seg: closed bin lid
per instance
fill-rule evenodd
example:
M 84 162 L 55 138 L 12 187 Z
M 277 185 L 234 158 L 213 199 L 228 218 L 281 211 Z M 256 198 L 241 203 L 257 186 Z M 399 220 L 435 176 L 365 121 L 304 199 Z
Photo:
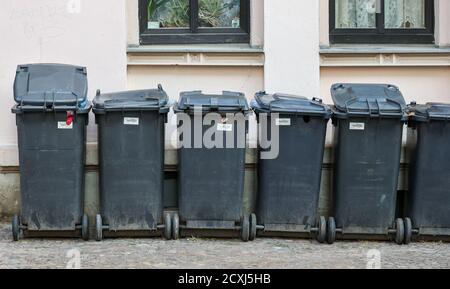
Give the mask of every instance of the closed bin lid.
M 203 94 L 202 91 L 191 91 L 189 92 L 182 92 L 178 102 L 174 108 L 175 112 L 194 112 L 195 109 L 202 108 L 202 112 L 221 112 L 225 113 L 230 112 L 241 112 L 245 113 L 249 112 L 249 106 L 246 99 L 244 94 L 239 92 L 235 92 L 225 91 L 220 95 L 210 94 Z
M 14 96 L 15 100 L 21 107 L 32 106 L 48 107 L 63 106 L 70 106 L 83 108 L 88 105 L 87 96 L 88 91 L 87 76 L 87 72 L 85 67 L 76 66 L 61 64 L 29 64 L 25 65 L 18 65 L 14 85 Z
M 314 116 L 322 116 L 329 119 L 331 116 L 331 110 L 327 105 L 323 104 L 321 99 L 315 98 L 311 100 L 305 97 L 278 93 L 274 94 L 267 94 L 264 92 L 260 92 L 255 95 L 255 99 L 251 104 L 252 108 L 258 113 L 275 113 L 294 114 Z
M 168 97 L 160 84 L 157 89 L 138 90 L 118 92 L 102 94 L 98 91 L 93 103 L 94 108 L 93 109 L 95 113 L 103 113 L 107 111 L 133 111 L 156 110 L 163 112 L 169 112 Z
M 413 112 L 413 119 L 419 121 L 439 120 L 446 121 L 450 121 L 450 104 L 440 103 L 428 103 L 424 105 L 417 105 L 413 104 L 408 107 L 409 112 Z
M 334 84 L 331 88 L 331 94 L 337 111 L 337 115 L 354 116 L 379 117 L 404 117 L 406 105 L 405 101 L 400 91 L 397 86 L 386 84 Z

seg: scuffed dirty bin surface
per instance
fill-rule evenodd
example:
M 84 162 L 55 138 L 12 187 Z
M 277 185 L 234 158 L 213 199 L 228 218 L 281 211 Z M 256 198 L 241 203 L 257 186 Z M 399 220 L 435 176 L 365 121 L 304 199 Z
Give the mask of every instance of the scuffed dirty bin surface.
M 321 246 L 314 241 L 286 239 L 266 239 L 260 238 L 251 243 L 243 243 L 237 240 L 197 239 L 193 238 L 176 241 L 165 241 L 161 239 L 109 239 L 100 243 L 92 241 L 86 242 L 79 240 L 53 240 L 27 239 L 12 243 L 10 225 L 6 222 L 0 222 L 0 269 L 9 268 L 66 268 L 67 264 L 76 265 L 71 259 L 79 251 L 81 268 L 218 268 L 232 269 L 249 268 L 286 268 L 366 268 L 368 259 L 367 255 L 370 250 L 380 250 L 382 268 L 450 268 L 450 243 L 416 243 L 409 246 L 400 246 L 389 243 L 367 242 L 340 242 L 330 246 Z

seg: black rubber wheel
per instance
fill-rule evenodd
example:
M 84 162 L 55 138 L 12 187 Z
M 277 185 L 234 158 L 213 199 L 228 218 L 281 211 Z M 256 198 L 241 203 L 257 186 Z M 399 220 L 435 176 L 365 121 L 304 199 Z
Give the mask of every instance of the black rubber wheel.
M 329 217 L 327 224 L 327 243 L 330 244 L 330 245 L 334 243 L 336 239 L 336 223 L 334 217 Z
M 396 229 L 395 242 L 400 245 L 401 245 L 404 243 L 405 237 L 405 228 L 403 219 L 400 219 L 400 218 L 396 220 Z
M 249 219 L 250 224 L 250 228 L 249 239 L 250 241 L 254 241 L 256 237 L 257 233 L 257 219 L 256 214 L 251 214 L 250 217 L 250 221 Z
M 102 241 L 103 237 L 103 227 L 102 216 L 99 214 L 97 214 L 96 217 L 96 221 L 95 225 L 96 229 L 96 238 L 95 238 L 98 242 Z
M 172 237 L 172 219 L 170 214 L 166 213 L 164 216 L 164 231 L 163 235 L 166 240 L 170 240 Z
M 88 216 L 84 214 L 82 217 L 81 224 L 81 236 L 84 241 L 88 241 L 89 239 L 89 221 Z
M 14 215 L 12 221 L 12 230 L 13 240 L 15 241 L 19 241 L 20 237 L 20 217 L 18 215 Z
M 406 244 L 407 245 L 411 243 L 412 239 L 412 222 L 410 218 L 404 218 L 404 244 Z
M 320 243 L 324 243 L 326 239 L 326 235 L 327 231 L 326 221 L 325 217 L 321 216 L 319 219 L 317 227 L 318 227 L 317 235 L 316 236 L 316 240 Z
M 172 237 L 174 240 L 178 240 L 179 238 L 180 233 L 179 222 L 179 217 L 178 213 L 174 213 L 172 219 Z
M 249 216 L 248 215 L 244 215 L 241 219 L 241 240 L 245 242 L 248 242 L 249 240 L 250 231 L 250 227 Z

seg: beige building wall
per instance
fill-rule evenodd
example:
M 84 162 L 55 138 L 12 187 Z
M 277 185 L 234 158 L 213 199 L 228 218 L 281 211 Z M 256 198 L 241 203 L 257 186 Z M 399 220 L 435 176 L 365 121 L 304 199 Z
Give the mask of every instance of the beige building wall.
M 436 44 L 441 47 L 446 47 L 450 46 L 450 1 L 446 0 L 436 0 L 435 3 L 436 27 L 435 32 L 436 40 Z
M 325 67 L 321 69 L 321 93 L 325 98 L 327 103 L 332 103 L 330 92 L 330 88 L 333 83 L 340 82 L 385 83 L 393 84 L 399 86 L 407 102 L 416 101 L 419 103 L 434 102 L 445 102 L 450 103 L 450 66 L 446 67 L 422 67 L 418 68 L 404 67 Z
M 219 66 L 165 66 L 151 65 L 147 66 L 128 66 L 128 89 L 142 89 L 151 87 L 155 87 L 159 83 L 163 85 L 171 100 L 178 101 L 178 96 L 181 91 L 200 90 L 211 93 L 219 93 L 223 90 L 236 91 L 244 92 L 249 100 L 253 97 L 253 94 L 263 88 L 263 68 L 259 67 L 245 66 L 241 67 Z
M 1 37 L 0 54 L 0 192 L 0 217 L 18 212 L 20 201 L 17 140 L 15 117 L 10 110 L 13 105 L 13 83 L 17 64 L 31 63 L 65 63 L 86 66 L 88 71 L 89 89 L 89 98 L 93 97 L 97 88 L 107 91 L 126 89 L 127 67 L 126 49 L 127 45 L 126 0 L 40 0 L 36 1 L 26 0 L 2 0 L 0 10 L 0 33 Z M 86 174 L 86 212 L 91 215 L 95 214 L 98 206 L 97 173 L 90 169 Z M 88 164 L 97 163 L 96 144 L 88 143 Z M 88 141 L 96 142 L 96 128 L 92 113 L 88 133 Z
M 274 1 L 265 1 L 265 13 L 264 17 L 265 39 L 264 50 L 266 59 L 265 66 L 265 89 L 269 92 L 281 92 L 299 95 L 303 95 L 311 98 L 319 95 L 320 85 L 319 66 L 320 62 L 319 57 L 319 1 L 280 0 Z
M 18 165 L 17 152 L 16 146 L 17 142 L 15 118 L 9 109 L 14 105 L 12 89 L 17 64 L 46 62 L 75 64 L 87 67 L 90 86 L 89 95 L 93 96 L 97 88 L 104 90 L 118 90 L 126 88 L 126 29 L 125 0 L 98 0 L 94 1 L 84 0 L 41 0 L 37 1 L 21 0 L 2 0 L 0 11 L 0 34 L 2 38 L 0 48 L 0 105 L 1 109 L 0 120 L 0 166 L 7 166 Z M 93 142 L 96 138 L 95 124 L 91 121 L 88 139 Z

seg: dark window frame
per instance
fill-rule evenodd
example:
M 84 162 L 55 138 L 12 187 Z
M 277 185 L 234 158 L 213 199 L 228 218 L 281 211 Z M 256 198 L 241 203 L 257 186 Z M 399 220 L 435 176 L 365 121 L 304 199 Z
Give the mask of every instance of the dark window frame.
M 240 28 L 206 28 L 198 27 L 198 0 L 189 0 L 190 4 L 190 27 L 185 29 L 147 29 L 147 8 L 148 0 L 139 0 L 139 18 L 140 44 L 144 45 L 159 44 L 207 44 L 230 43 L 249 43 L 250 39 L 250 0 L 240 0 Z
M 377 13 L 376 18 L 376 29 L 339 29 L 335 27 L 336 18 L 336 13 L 335 8 L 336 0 L 330 0 L 329 19 L 330 43 L 333 44 L 435 44 L 435 38 L 434 34 L 435 26 L 435 21 L 434 0 L 425 0 L 425 29 L 385 29 L 385 0 L 381 0 L 381 13 Z

